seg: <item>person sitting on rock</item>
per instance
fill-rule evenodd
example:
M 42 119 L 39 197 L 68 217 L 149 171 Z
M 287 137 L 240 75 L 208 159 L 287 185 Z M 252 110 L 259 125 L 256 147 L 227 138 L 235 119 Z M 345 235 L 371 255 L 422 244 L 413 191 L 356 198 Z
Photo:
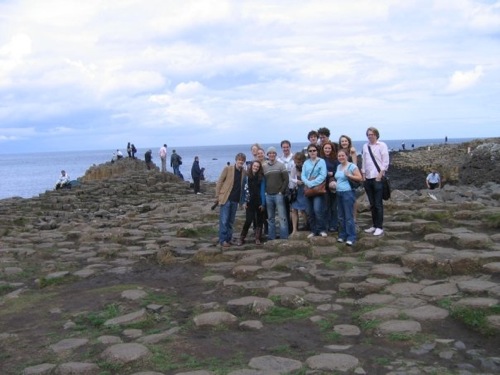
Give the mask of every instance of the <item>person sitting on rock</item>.
M 56 183 L 55 190 L 66 188 L 70 189 L 71 188 L 70 179 L 69 175 L 64 171 L 66 170 L 62 170 L 61 173 L 61 175 Z
M 441 188 L 441 179 L 439 174 L 434 168 L 428 175 L 426 179 L 426 184 L 428 189 L 433 190 L 437 188 Z

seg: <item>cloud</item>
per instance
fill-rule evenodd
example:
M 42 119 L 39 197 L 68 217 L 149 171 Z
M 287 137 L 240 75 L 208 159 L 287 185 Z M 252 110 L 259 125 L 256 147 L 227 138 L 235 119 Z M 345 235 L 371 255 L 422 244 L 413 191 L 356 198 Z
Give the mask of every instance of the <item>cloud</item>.
M 483 70 L 482 66 L 476 66 L 473 70 L 469 71 L 458 71 L 454 72 L 450 79 L 447 89 L 447 91 L 452 92 L 457 92 L 461 91 L 466 90 L 477 84 L 480 79 L 483 75 Z

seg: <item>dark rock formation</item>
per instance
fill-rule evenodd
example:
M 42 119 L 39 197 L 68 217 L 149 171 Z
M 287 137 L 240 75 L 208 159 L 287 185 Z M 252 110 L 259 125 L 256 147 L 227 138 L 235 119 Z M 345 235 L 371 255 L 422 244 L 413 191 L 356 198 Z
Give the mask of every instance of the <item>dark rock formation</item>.
M 458 144 L 445 144 L 428 147 L 421 147 L 414 150 L 391 152 L 391 163 L 388 174 L 391 179 L 391 187 L 398 189 L 405 189 L 409 190 L 426 188 L 425 179 L 431 168 L 435 168 L 440 173 L 444 184 L 481 186 L 488 182 L 500 183 L 500 146 L 500 138 L 492 138 L 488 139 L 480 139 Z

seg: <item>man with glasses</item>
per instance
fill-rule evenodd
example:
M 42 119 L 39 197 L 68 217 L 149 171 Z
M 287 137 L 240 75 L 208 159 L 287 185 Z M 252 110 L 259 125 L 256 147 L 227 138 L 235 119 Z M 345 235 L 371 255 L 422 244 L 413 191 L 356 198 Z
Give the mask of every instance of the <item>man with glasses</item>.
M 364 188 L 370 203 L 372 222 L 372 226 L 364 231 L 367 233 L 371 233 L 375 236 L 379 236 L 383 234 L 383 183 L 382 179 L 389 167 L 389 154 L 387 145 L 383 142 L 379 141 L 379 131 L 373 127 L 369 127 L 366 132 L 369 141 L 363 146 L 362 153 L 362 166 L 361 171 L 364 183 Z
M 279 222 L 280 226 L 280 239 L 287 239 L 289 234 L 288 221 L 285 205 L 285 196 L 288 190 L 289 182 L 289 176 L 285 165 L 277 160 L 277 155 L 276 148 L 270 146 L 267 151 L 268 161 L 263 166 L 266 185 L 266 203 L 268 218 L 268 239 L 273 241 L 276 237 L 276 226 L 275 221 L 276 211 L 278 211 Z

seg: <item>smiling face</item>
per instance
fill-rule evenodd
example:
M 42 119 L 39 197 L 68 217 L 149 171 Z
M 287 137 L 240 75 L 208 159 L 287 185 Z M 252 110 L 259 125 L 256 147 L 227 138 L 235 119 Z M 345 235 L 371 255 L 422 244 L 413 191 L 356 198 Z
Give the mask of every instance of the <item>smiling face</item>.
M 329 157 L 331 155 L 333 148 L 332 150 L 332 145 L 330 144 L 325 144 L 323 147 L 323 151 L 325 155 L 325 156 Z
M 340 150 L 339 152 L 338 150 L 337 158 L 340 163 L 343 164 L 347 161 L 347 156 L 344 150 Z
M 252 164 L 251 169 L 252 167 L 252 171 L 254 175 L 258 173 L 261 167 L 261 166 L 260 162 L 256 161 L 255 160 Z
M 272 152 L 268 152 L 267 156 L 268 156 L 269 161 L 271 164 L 275 162 L 276 161 L 277 153 L 273 151 Z
M 346 149 L 350 148 L 350 144 L 349 140 L 345 137 L 341 137 L 340 140 L 340 142 L 341 148 Z
M 310 144 L 307 149 L 308 151 L 309 158 L 313 161 L 318 157 L 318 148 L 316 145 Z
M 290 144 L 287 142 L 283 142 L 282 146 L 281 147 L 284 155 L 287 157 L 290 155 L 291 149 Z
M 257 160 L 258 160 L 262 163 L 264 160 L 265 162 L 265 153 L 263 149 L 258 149 L 257 154 Z

